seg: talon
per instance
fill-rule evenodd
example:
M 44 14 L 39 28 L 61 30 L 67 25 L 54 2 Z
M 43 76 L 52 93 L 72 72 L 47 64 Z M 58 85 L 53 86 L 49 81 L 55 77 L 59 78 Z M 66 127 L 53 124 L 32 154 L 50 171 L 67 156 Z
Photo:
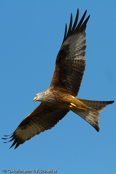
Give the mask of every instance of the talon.
M 70 103 L 70 106 L 68 107 L 74 108 L 72 107 L 76 108 L 74 107 L 78 108 L 77 107 L 74 103 Z

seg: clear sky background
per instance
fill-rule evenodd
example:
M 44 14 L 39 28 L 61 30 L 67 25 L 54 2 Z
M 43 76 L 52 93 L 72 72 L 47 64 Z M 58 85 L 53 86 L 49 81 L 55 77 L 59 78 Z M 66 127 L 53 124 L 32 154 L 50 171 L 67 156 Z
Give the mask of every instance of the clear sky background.
M 88 0 L 90 1 L 84 0 L 79 1 L 75 0 L 64 0 L 60 1 L 54 0 L 0 0 L 0 113 L 1 117 L 0 126 L 0 137 L 3 137 L 4 134 L 9 135 L 16 129 L 20 122 L 24 119 L 26 115 L 33 111 L 39 102 L 34 103 L 33 99 L 36 93 L 46 90 L 49 86 L 52 76 L 56 57 L 61 45 L 64 34 L 65 23 L 69 24 L 71 11 L 74 19 L 78 8 L 80 9 L 80 18 L 87 8 L 87 15 L 91 15 L 86 29 L 87 37 L 86 62 L 87 64 L 84 76 L 79 93 L 78 97 L 87 99 L 102 100 L 116 100 L 116 0 Z M 1 174 L 3 169 L 15 170 L 52 169 L 57 170 L 57 174 L 86 174 L 110 174 L 116 174 L 116 168 L 116 103 L 107 107 L 100 115 L 100 133 L 96 132 L 91 126 L 77 115 L 71 112 L 69 113 L 52 129 L 32 138 L 32 139 L 19 146 L 16 150 L 10 149 L 11 143 L 4 144 L 2 139 L 0 141 L 0 156 L 1 160 L 0 165 L 0 172 Z

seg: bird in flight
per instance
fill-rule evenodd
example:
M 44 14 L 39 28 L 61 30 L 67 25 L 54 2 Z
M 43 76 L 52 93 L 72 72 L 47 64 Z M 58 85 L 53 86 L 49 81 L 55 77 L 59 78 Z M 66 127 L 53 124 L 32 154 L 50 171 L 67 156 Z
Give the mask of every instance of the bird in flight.
M 49 87 L 46 91 L 36 94 L 33 101 L 41 101 L 41 104 L 21 122 L 15 131 L 10 136 L 6 135 L 3 139 L 6 140 L 10 137 L 10 142 L 13 141 L 13 142 L 10 148 L 14 146 L 16 148 L 21 144 L 30 139 L 34 136 L 54 127 L 57 123 L 60 120 L 70 111 L 72 111 L 81 117 L 85 120 L 99 132 L 99 113 L 109 104 L 111 104 L 115 101 L 97 101 L 81 99 L 76 97 L 79 91 L 85 68 L 86 64 L 85 54 L 86 44 L 86 35 L 85 31 L 87 23 L 90 17 L 90 14 L 85 20 L 85 16 L 87 11 L 87 9 L 78 23 L 79 13 L 79 8 L 73 24 L 72 14 L 71 12 L 70 23 L 67 31 L 67 24 L 65 25 L 65 29 L 64 38 L 60 49 L 56 59 L 54 73 Z

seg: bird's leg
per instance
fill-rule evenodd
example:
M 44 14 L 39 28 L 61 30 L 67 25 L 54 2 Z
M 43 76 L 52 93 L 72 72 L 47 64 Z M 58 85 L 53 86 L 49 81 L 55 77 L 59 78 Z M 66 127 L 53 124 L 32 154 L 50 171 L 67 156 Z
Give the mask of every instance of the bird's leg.
M 69 96 L 68 98 L 69 104 L 68 106 L 70 110 L 74 110 L 74 109 L 82 111 L 87 111 L 87 110 L 89 107 L 82 102 L 77 99 L 77 98 L 73 96 Z
M 69 107 L 72 108 L 76 108 L 74 107 L 78 108 L 77 107 L 74 103 L 70 103 Z
M 86 107 L 78 106 L 80 105 L 77 106 L 76 104 L 72 103 L 71 102 L 69 106 L 71 110 L 74 109 L 78 110 L 87 111 L 87 108 Z

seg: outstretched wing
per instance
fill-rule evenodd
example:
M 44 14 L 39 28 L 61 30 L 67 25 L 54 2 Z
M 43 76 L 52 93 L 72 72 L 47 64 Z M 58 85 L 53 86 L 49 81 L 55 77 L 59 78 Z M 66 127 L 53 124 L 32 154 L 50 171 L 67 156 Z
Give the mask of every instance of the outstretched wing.
M 10 148 L 14 146 L 14 144 L 16 149 L 20 144 L 22 144 L 27 140 L 31 139 L 32 137 L 45 131 L 46 130 L 50 129 L 60 120 L 65 116 L 68 111 L 69 110 L 63 109 L 61 110 L 52 108 L 42 103 L 37 107 L 37 108 L 22 121 L 18 127 L 13 133 L 10 137 L 11 138 L 10 141 L 14 141 Z M 4 140 L 8 139 L 8 136 L 5 136 Z
M 59 52 L 56 60 L 54 73 L 52 79 L 50 86 L 50 88 L 63 88 L 69 91 L 72 95 L 76 96 L 79 90 L 85 68 L 86 63 L 85 62 L 85 57 L 86 39 L 86 35 L 85 31 L 87 22 L 90 16 L 87 17 L 85 21 L 84 20 L 87 11 L 85 11 L 85 12 L 81 19 L 79 23 L 78 24 L 79 10 L 77 10 L 77 14 L 73 25 L 72 27 L 72 13 L 71 15 L 69 27 L 68 32 L 67 31 L 67 24 L 65 27 L 65 32 L 63 42 L 61 48 Z

